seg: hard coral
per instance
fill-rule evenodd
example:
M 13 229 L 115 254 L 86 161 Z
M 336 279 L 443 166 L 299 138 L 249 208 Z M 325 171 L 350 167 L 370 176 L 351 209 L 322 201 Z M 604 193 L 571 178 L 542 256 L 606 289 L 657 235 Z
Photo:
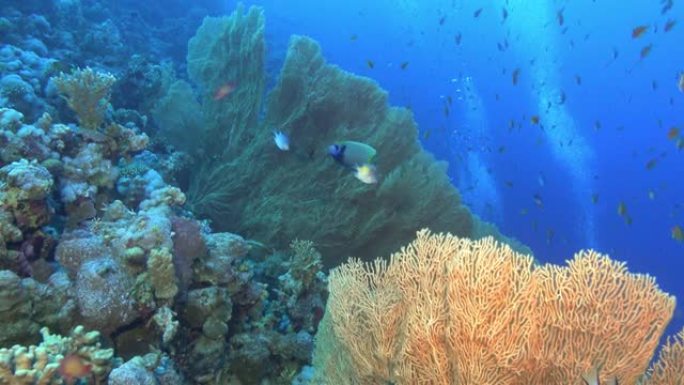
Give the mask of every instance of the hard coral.
M 130 277 L 117 262 L 109 258 L 100 258 L 87 261 L 82 264 L 78 272 L 75 286 L 79 309 L 82 316 L 84 324 L 106 333 L 110 333 L 118 328 L 131 322 L 138 316 L 135 307 L 135 303 L 130 291 L 134 281 Z
M 46 224 L 50 218 L 51 210 L 46 199 L 51 190 L 53 183 L 52 176 L 49 171 L 35 162 L 29 162 L 24 159 L 0 168 L 0 196 L 2 200 L 2 205 L 13 214 L 16 225 L 23 229 L 35 229 Z
M 84 127 L 90 129 L 98 129 L 102 124 L 104 120 L 104 115 L 108 105 L 112 87 L 117 78 L 108 73 L 97 72 L 91 68 L 88 67 L 84 69 L 76 69 L 69 74 L 61 73 L 59 76 L 52 78 L 57 88 L 66 100 L 70 108 L 75 111 L 79 119 L 79 123 Z
M 207 247 L 206 247 L 200 225 L 197 221 L 192 219 L 174 216 L 171 220 L 173 235 L 173 261 L 175 269 L 179 282 L 179 286 L 181 290 L 187 289 L 191 283 L 193 272 L 192 268 L 194 260 L 203 257 L 207 254 Z
M 44 341 L 38 346 L 33 345 L 28 347 L 16 345 L 9 349 L 4 348 L 0 349 L 0 383 L 11 385 L 57 385 L 65 383 L 58 372 L 62 358 L 72 354 L 79 357 L 91 366 L 92 373 L 96 381 L 102 381 L 112 368 L 113 349 L 102 349 L 98 341 L 99 337 L 99 332 L 85 332 L 84 327 L 80 326 L 75 328 L 69 337 L 64 337 L 50 334 L 47 328 L 40 329 Z

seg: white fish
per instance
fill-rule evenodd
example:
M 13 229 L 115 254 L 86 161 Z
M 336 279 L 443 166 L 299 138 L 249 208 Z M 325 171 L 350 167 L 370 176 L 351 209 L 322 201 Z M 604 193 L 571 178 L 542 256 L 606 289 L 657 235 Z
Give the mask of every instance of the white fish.
M 544 187 L 546 182 L 543 174 L 541 173 L 538 174 L 538 179 L 537 179 L 539 187 Z
M 281 151 L 289 151 L 290 148 L 289 137 L 281 131 L 274 131 L 273 134 L 273 138 L 276 145 Z

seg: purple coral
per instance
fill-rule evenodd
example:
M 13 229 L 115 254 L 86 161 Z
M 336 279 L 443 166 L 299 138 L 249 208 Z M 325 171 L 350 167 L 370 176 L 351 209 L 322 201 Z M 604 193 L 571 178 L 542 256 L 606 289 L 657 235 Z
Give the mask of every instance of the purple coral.
M 207 249 L 201 233 L 201 229 L 198 222 L 191 219 L 176 216 L 171 218 L 171 222 L 173 233 L 174 268 L 180 284 L 180 288 L 183 292 L 189 285 L 192 278 L 192 268 L 193 260 L 206 255 Z

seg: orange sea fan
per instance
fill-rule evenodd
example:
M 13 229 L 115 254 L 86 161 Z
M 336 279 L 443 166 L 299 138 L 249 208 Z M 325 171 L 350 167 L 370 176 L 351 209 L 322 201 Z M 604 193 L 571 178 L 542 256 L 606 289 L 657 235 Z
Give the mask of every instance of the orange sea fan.
M 645 383 L 647 385 L 682 385 L 684 382 L 684 328 L 674 338 L 669 340 L 661 350 L 659 358 L 655 363 L 652 368 L 650 376 Z
M 635 384 L 644 371 L 663 331 L 672 316 L 674 299 L 658 289 L 652 277 L 629 273 L 624 264 L 592 251 L 578 253 L 567 267 L 549 265 L 534 269 L 531 257 L 519 254 L 491 239 L 475 241 L 422 230 L 416 240 L 391 257 L 390 262 L 378 260 L 372 265 L 353 260 L 333 270 L 330 277 L 330 297 L 325 317 L 320 326 L 313 363 L 318 368 L 316 384 L 414 384 L 530 385 L 581 384 L 581 375 L 597 365 L 602 367 L 601 380 L 617 375 L 621 384 Z
M 580 376 L 600 364 L 602 382 L 615 375 L 621 384 L 635 384 L 644 373 L 662 334 L 674 311 L 675 300 L 661 291 L 651 276 L 629 273 L 624 263 L 615 261 L 591 250 L 576 254 L 566 267 L 547 265 L 534 271 L 532 282 L 535 287 L 534 310 L 530 313 L 533 322 L 530 353 L 536 366 L 535 384 L 561 383 L 566 384 L 581 384 Z

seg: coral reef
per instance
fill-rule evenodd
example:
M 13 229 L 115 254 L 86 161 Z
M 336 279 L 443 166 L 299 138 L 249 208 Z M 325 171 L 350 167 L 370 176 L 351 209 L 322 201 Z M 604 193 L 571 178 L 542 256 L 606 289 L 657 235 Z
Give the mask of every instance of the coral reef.
M 45 101 L 41 98 L 43 85 L 49 76 L 49 70 L 54 62 L 54 59 L 44 58 L 46 49 L 40 49 L 36 53 L 34 47 L 42 45 L 38 43 L 24 49 L 11 45 L 3 45 L 0 49 L 0 106 L 20 110 L 31 119 L 37 119 L 48 107 Z M 33 39 L 29 41 L 35 44 L 39 40 Z
M 30 162 L 24 159 L 0 168 L 0 200 L 2 208 L 12 214 L 14 224 L 21 230 L 34 230 L 46 225 L 49 221 L 52 213 L 47 201 L 47 197 L 50 193 L 54 182 L 52 177 L 48 170 L 41 166 L 36 161 Z
M 0 345 L 5 346 L 15 343 L 34 343 L 39 329 L 43 326 L 48 326 L 54 330 L 65 332 L 70 328 L 75 317 L 76 309 L 76 304 L 73 298 L 69 280 L 63 273 L 57 272 L 51 275 L 46 283 L 41 283 L 32 278 L 22 278 L 10 270 L 0 270 L 0 320 L 4 326 L 0 331 Z
M 324 261 L 331 266 L 349 254 L 364 258 L 391 253 L 423 226 L 475 239 L 493 235 L 526 254 L 530 251 L 470 214 L 446 176 L 445 167 L 420 147 L 411 112 L 388 105 L 386 93 L 373 81 L 346 72 L 324 61 L 320 47 L 308 37 L 292 37 L 282 71 L 266 99 L 264 10 L 240 7 L 229 17 L 207 17 L 188 44 L 187 67 L 177 62 L 156 63 L 157 57 L 185 55 L 183 45 L 205 12 L 188 12 L 173 19 L 155 20 L 150 15 L 168 12 L 151 4 L 125 1 L 116 5 L 76 0 L 10 2 L 0 5 L 0 266 L 0 356 L 0 384 L 106 383 L 113 384 L 239 384 L 404 383 L 435 382 L 430 375 L 456 383 L 571 383 L 593 365 L 603 364 L 601 380 L 617 375 L 622 383 L 633 383 L 640 376 L 671 313 L 672 302 L 647 278 L 627 273 L 624 266 L 596 253 L 582 253 L 566 267 L 532 267 L 532 260 L 490 240 L 473 241 L 428 237 L 393 256 L 393 261 L 365 265 L 355 260 L 332 272 L 329 303 Z M 362 185 L 324 153 L 329 143 L 355 139 L 376 147 L 380 184 Z M 675 384 L 681 373 L 682 334 L 666 345 L 646 384 Z M 68 356 L 93 368 L 81 381 L 59 368 Z M 271 141 L 274 128 L 290 135 L 291 152 L 280 152 Z M 187 79 L 174 77 L 177 69 L 187 70 Z M 217 97 L 222 86 L 233 92 Z M 310 365 L 315 348 L 316 374 Z
M 326 313 L 317 336 L 314 364 L 318 371 L 316 383 L 340 384 L 346 383 L 545 384 L 576 384 L 581 376 L 600 366 L 601 383 L 615 377 L 620 383 L 633 384 L 644 374 L 661 336 L 674 311 L 675 299 L 659 290 L 652 277 L 628 273 L 624 264 L 592 251 L 578 253 L 567 267 L 549 265 L 533 268 L 532 258 L 519 254 L 489 238 L 473 241 L 446 234 L 434 235 L 425 230 L 419 232 L 415 241 L 393 255 L 390 262 L 380 259 L 368 264 L 353 260 L 333 270 L 330 276 L 330 295 Z
M 61 360 L 70 355 L 78 356 L 89 366 L 93 382 L 102 383 L 109 373 L 113 365 L 113 350 L 102 348 L 98 340 L 100 336 L 98 332 L 86 332 L 82 326 L 77 326 L 71 333 L 69 337 L 64 337 L 50 334 L 47 328 L 40 329 L 44 341 L 39 345 L 23 346 L 16 345 L 9 349 L 5 348 L 0 349 L 0 382 L 4 384 L 19 385 L 41 384 L 46 385 L 52 384 L 56 385 L 65 383 L 59 372 Z

